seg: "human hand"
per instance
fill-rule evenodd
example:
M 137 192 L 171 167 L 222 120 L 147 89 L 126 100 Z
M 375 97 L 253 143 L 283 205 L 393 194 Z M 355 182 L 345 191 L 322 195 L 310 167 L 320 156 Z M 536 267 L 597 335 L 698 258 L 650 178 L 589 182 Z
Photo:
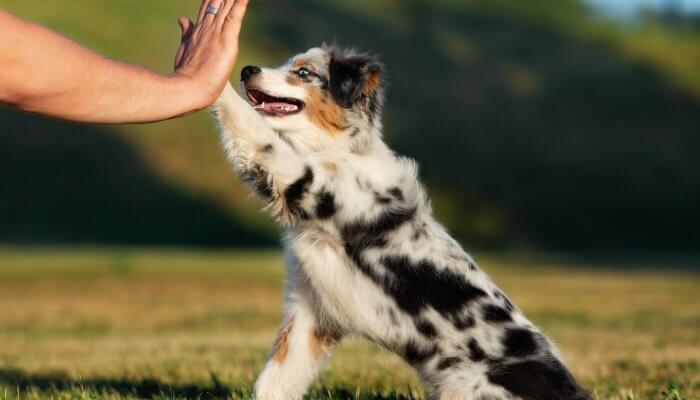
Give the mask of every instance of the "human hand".
M 197 23 L 193 23 L 190 19 L 183 17 L 178 21 L 182 31 L 182 43 L 175 56 L 175 71 L 172 77 L 185 81 L 200 108 L 207 107 L 217 99 L 229 78 L 238 54 L 238 39 L 242 23 L 249 0 L 203 0 L 199 11 Z M 218 9 L 218 14 L 207 13 L 209 7 L 214 7 Z

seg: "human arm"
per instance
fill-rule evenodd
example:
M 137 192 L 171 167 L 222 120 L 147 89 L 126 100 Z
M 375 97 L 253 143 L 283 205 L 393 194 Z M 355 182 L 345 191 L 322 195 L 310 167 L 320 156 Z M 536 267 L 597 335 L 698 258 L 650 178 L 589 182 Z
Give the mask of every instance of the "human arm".
M 141 67 L 110 60 L 94 53 L 43 27 L 20 19 L 0 9 L 0 26 L 4 27 L 0 43 L 0 103 L 20 110 L 74 121 L 94 123 L 137 123 L 157 121 L 180 116 L 207 107 L 218 97 L 228 79 L 238 52 L 238 36 L 248 0 L 203 0 L 197 24 L 185 19 L 179 20 L 183 33 L 183 42 L 176 56 L 175 71 L 168 75 L 161 75 Z M 207 14 L 205 8 L 210 5 L 220 8 L 217 15 Z

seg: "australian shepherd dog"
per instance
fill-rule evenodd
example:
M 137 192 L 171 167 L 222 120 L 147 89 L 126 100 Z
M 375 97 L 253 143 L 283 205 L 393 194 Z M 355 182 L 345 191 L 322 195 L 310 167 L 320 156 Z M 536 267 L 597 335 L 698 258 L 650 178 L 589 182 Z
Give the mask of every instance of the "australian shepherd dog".
M 372 55 L 325 45 L 293 57 L 277 68 L 245 67 L 241 74 L 242 97 L 229 84 L 211 110 L 218 121 L 225 152 L 240 176 L 266 205 L 266 210 L 284 227 L 288 274 L 283 321 L 268 361 L 255 384 L 255 398 L 280 400 L 301 399 L 335 346 L 348 335 L 362 336 L 397 354 L 418 371 L 432 399 L 447 400 L 581 400 L 589 398 L 564 365 L 554 345 L 525 316 L 435 219 L 426 193 L 418 179 L 416 162 L 392 151 L 382 139 L 383 65 Z

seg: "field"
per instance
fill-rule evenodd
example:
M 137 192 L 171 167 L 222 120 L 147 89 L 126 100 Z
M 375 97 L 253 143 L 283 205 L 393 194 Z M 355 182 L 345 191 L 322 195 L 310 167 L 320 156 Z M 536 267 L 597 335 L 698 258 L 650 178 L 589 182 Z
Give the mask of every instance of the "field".
M 28 399 L 245 398 L 273 340 L 280 315 L 281 287 L 284 277 L 281 257 L 276 252 L 244 252 L 119 249 L 0 249 L 0 400 Z M 489 257 L 479 260 L 533 320 L 555 339 L 580 380 L 601 399 L 700 399 L 700 274 L 646 266 L 633 269 L 592 266 L 554 257 Z M 423 392 L 413 372 L 394 356 L 356 339 L 344 343 L 314 388 L 311 399 L 382 399 L 423 398 Z
M 630 27 L 592 19 L 578 0 L 356 0 L 252 0 L 234 78 L 245 64 L 273 65 L 310 46 L 335 41 L 380 53 L 387 66 L 388 98 L 385 116 L 386 137 L 393 148 L 417 160 L 438 216 L 460 240 L 497 251 L 609 252 L 690 253 L 698 260 L 700 205 L 700 135 L 700 19 L 668 22 L 654 19 Z M 279 323 L 284 275 L 280 253 L 234 249 L 267 248 L 277 241 L 277 230 L 231 171 L 206 112 L 153 125 L 87 126 L 42 119 L 0 109 L 0 316 L 0 400 L 63 399 L 245 399 L 273 340 Z M 601 400 L 700 400 L 700 269 L 676 268 L 677 263 L 629 261 L 601 263 L 574 258 L 531 254 L 487 257 L 478 260 L 536 323 L 556 341 L 578 378 Z M 109 57 L 168 73 L 179 39 L 176 17 L 192 14 L 197 2 L 165 0 L 26 1 L 0 0 L 0 8 L 47 26 Z M 309 399 L 424 399 L 424 393 L 414 373 L 400 359 L 362 341 L 346 341 L 314 387 Z M 187 250 L 199 246 L 217 250 Z

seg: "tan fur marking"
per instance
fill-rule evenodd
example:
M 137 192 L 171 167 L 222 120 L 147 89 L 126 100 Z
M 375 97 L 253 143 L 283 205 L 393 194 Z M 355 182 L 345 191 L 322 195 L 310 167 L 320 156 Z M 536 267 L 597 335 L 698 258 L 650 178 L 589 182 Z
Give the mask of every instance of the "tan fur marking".
M 444 390 L 437 393 L 435 398 L 438 400 L 458 400 L 463 399 L 463 395 L 450 391 L 449 391 Z
M 286 83 L 292 86 L 301 86 L 302 82 L 298 79 L 296 79 L 292 76 L 287 76 L 286 79 Z
M 345 123 L 344 111 L 339 105 L 332 101 L 327 101 L 324 97 L 324 93 L 319 89 L 315 87 L 308 88 L 308 99 L 305 109 L 312 123 L 318 126 L 325 131 L 334 134 L 342 130 Z
M 298 59 L 294 61 L 292 65 L 292 69 L 298 69 L 304 67 L 306 64 L 306 60 L 304 59 Z
M 272 359 L 279 364 L 283 363 L 287 356 L 289 350 L 288 339 L 294 324 L 294 318 L 292 315 L 285 323 L 281 328 L 277 338 L 273 346 L 273 352 Z
M 320 328 L 315 328 L 310 337 L 310 347 L 313 357 L 317 359 L 321 357 L 325 352 L 327 348 L 336 344 L 340 338 L 340 334 L 329 330 Z
M 363 91 L 366 95 L 376 90 L 379 86 L 381 82 L 381 78 L 380 73 L 379 71 L 373 71 L 364 86 Z
M 337 173 L 337 168 L 338 170 L 337 164 L 336 164 L 332 162 L 324 162 L 322 165 L 330 172 L 334 174 Z

